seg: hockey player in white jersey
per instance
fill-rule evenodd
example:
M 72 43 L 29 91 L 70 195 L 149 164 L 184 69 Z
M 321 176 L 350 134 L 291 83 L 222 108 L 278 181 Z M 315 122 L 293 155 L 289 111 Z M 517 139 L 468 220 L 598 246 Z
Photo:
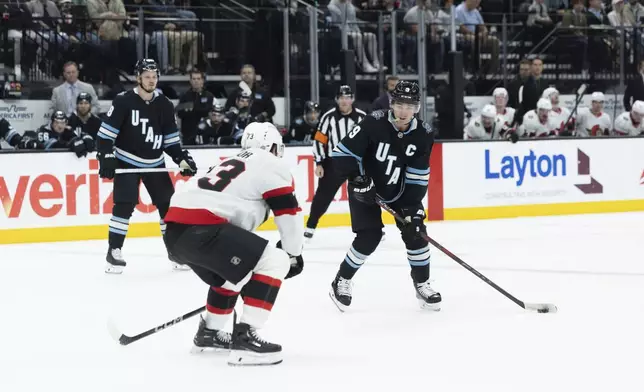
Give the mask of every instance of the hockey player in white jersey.
M 560 107 L 559 91 L 553 87 L 549 87 L 544 90 L 542 94 L 542 98 L 549 99 L 551 104 L 552 108 L 549 114 L 553 123 L 557 124 L 556 129 L 558 132 L 565 129 L 572 131 L 575 121 L 574 117 L 570 117 L 571 112 L 568 108 Z
M 619 136 L 640 136 L 644 131 L 644 125 L 642 121 L 644 118 L 644 101 L 635 101 L 632 106 L 630 112 L 624 112 L 615 119 L 614 128 L 614 135 Z
M 209 286 L 205 316 L 201 320 L 194 342 L 197 351 L 209 348 L 230 350 L 228 364 L 233 365 L 273 365 L 281 362 L 281 346 L 262 339 L 256 332 L 267 321 L 283 280 L 298 275 L 302 270 L 303 221 L 294 191 L 294 185 L 289 166 L 281 158 L 284 148 L 280 134 L 272 123 L 251 123 L 245 129 L 241 141 L 242 151 L 211 168 L 206 176 L 191 179 L 173 195 L 168 213 L 165 218 L 167 229 L 165 240 L 168 247 L 179 262 L 186 264 Z M 272 209 L 281 239 L 277 247 L 270 246 L 266 240 L 252 232 L 267 219 Z M 234 308 L 240 292 L 244 303 L 239 323 L 234 325 L 232 334 L 222 331 Z
M 603 106 L 605 99 L 603 92 L 594 92 L 591 96 L 591 108 L 583 107 L 578 109 L 576 119 L 576 125 L 575 136 L 582 137 L 609 135 L 612 128 L 611 116 L 603 111 Z
M 514 126 L 515 109 L 507 106 L 508 101 L 509 97 L 507 90 L 504 88 L 496 88 L 493 92 L 494 106 L 496 109 L 496 114 L 501 120 L 502 126 L 507 129 L 512 129 Z
M 496 110 L 493 105 L 487 104 L 481 109 L 481 114 L 473 118 L 465 128 L 464 137 L 465 140 L 479 140 L 500 139 L 501 127 L 500 121 L 496 121 Z
M 528 111 L 524 116 L 522 124 L 518 131 L 518 132 L 521 137 L 538 137 L 557 136 L 558 125 L 553 118 L 549 115 L 552 108 L 551 101 L 548 99 L 542 98 L 538 100 L 536 109 Z

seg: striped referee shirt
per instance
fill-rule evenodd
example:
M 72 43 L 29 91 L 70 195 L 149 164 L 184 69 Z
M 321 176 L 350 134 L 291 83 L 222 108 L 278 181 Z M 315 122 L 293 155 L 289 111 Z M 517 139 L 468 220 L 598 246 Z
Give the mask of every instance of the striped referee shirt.
M 323 114 L 321 118 L 316 132 L 314 137 L 313 146 L 313 153 L 317 164 L 321 164 L 323 160 L 331 156 L 331 153 L 335 147 L 357 124 L 361 122 L 366 115 L 365 112 L 354 107 L 350 114 L 343 115 L 337 106 Z

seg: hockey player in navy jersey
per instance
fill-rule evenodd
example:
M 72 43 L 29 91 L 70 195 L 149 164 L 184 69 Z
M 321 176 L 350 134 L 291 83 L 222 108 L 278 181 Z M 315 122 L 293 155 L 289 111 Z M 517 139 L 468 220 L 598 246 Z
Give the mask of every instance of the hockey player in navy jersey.
M 430 250 L 427 242 L 418 233 L 427 231 L 424 224 L 425 213 L 422 201 L 427 191 L 429 176 L 429 160 L 434 138 L 432 128 L 416 117 L 420 107 L 420 91 L 417 84 L 409 81 L 399 81 L 392 93 L 390 109 L 386 111 L 374 111 L 348 133 L 336 147 L 332 154 L 334 166 L 339 174 L 348 179 L 349 200 L 352 228 L 356 236 L 351 247 L 347 253 L 331 286 L 330 297 L 341 311 L 345 311 L 352 301 L 352 279 L 358 270 L 375 250 L 381 239 L 383 226 L 380 207 L 376 202 L 377 197 L 399 213 L 406 221 L 405 225 L 398 224 L 406 249 L 416 296 L 423 309 L 440 310 L 441 295 L 430 287 Z
M 108 263 L 105 272 L 110 273 L 121 273 L 126 264 L 121 251 L 128 229 L 130 218 L 139 200 L 139 186 L 142 181 L 160 215 L 161 232 L 165 235 L 165 224 L 163 220 L 167 212 L 174 189 L 169 174 L 164 172 L 115 174 L 118 168 L 165 168 L 164 152 L 168 154 L 181 169 L 181 173 L 186 176 L 195 175 L 197 166 L 187 150 L 182 150 L 180 136 L 174 116 L 174 107 L 170 100 L 156 90 L 159 74 L 159 70 L 155 60 L 143 59 L 136 63 L 137 88 L 119 94 L 114 100 L 98 132 L 97 155 L 100 164 L 99 177 L 114 179 L 113 192 L 114 207 L 109 226 L 109 246 L 106 258 Z M 175 269 L 188 269 L 174 261 L 170 253 L 168 253 Z

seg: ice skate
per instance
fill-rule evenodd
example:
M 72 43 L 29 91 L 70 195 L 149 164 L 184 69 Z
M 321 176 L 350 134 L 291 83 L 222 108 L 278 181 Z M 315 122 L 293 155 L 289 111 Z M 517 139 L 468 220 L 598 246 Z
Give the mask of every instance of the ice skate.
M 231 334 L 222 330 L 208 329 L 205 321 L 203 317 L 201 317 L 198 330 L 193 340 L 194 345 L 191 351 L 194 354 L 200 353 L 211 349 L 217 352 L 227 351 L 230 350 L 232 339 Z
M 232 336 L 231 352 L 228 359 L 228 364 L 232 366 L 261 366 L 278 364 L 282 362 L 282 348 L 280 345 L 268 342 L 262 339 L 258 334 L 256 329 L 245 323 L 239 323 L 234 326 L 234 330 Z
M 107 263 L 105 269 L 105 273 L 116 274 L 122 274 L 123 270 L 126 265 L 126 263 L 122 256 L 121 249 L 119 248 L 113 248 L 115 249 L 109 248 L 107 254 L 106 259 Z
M 341 312 L 345 312 L 351 304 L 352 298 L 352 281 L 349 279 L 345 279 L 338 275 L 332 283 L 331 288 L 329 295 L 331 299 Z
M 305 228 L 304 234 L 305 240 L 304 240 L 307 244 L 311 242 L 315 232 L 315 228 Z
M 430 281 L 429 279 L 422 283 L 415 283 L 414 285 L 418 301 L 421 308 L 424 309 L 436 311 L 439 311 L 442 299 L 441 294 L 430 287 Z

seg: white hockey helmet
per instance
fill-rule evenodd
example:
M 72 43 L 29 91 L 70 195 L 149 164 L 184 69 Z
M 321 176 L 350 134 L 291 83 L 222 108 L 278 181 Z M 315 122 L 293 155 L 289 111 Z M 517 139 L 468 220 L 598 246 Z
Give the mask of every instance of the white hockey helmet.
M 485 104 L 481 111 L 481 119 L 484 124 L 485 127 L 490 127 L 494 121 L 495 118 L 497 113 L 496 108 L 495 106 L 490 104 Z
M 601 92 L 593 92 L 591 96 L 591 102 L 603 102 L 605 101 L 605 97 L 603 93 Z
M 503 105 L 507 104 L 509 97 L 508 91 L 504 88 L 500 87 L 499 88 L 495 88 L 492 95 L 494 99 L 495 104 L 499 105 Z
M 559 92 L 556 88 L 552 87 L 549 87 L 544 90 L 542 94 L 542 98 L 546 98 L 550 100 L 553 105 L 557 105 L 559 102 Z
M 241 139 L 241 145 L 242 149 L 257 148 L 263 149 L 270 152 L 279 157 L 282 157 L 284 152 L 284 144 L 281 135 L 277 129 L 272 123 L 264 122 L 254 122 L 247 125 Z M 275 146 L 275 151 L 272 150 Z
M 552 104 L 550 100 L 550 99 L 543 97 L 538 100 L 536 108 L 539 110 L 544 110 L 548 111 L 552 110 Z

